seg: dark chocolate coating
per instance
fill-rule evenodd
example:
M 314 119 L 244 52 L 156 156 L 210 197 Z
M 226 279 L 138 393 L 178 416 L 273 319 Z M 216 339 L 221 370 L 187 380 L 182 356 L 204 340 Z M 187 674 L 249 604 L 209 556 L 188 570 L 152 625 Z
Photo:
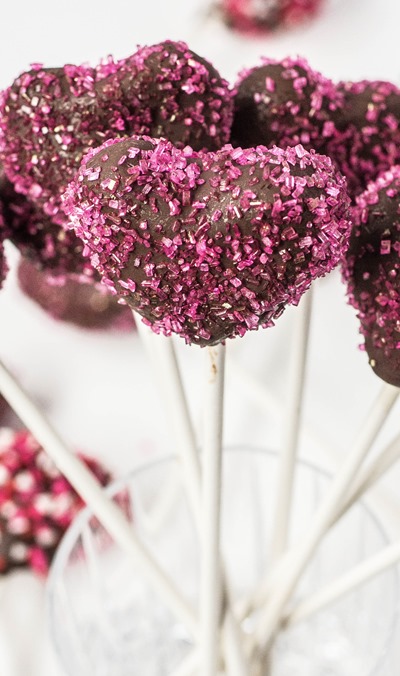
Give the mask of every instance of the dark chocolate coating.
M 2 106 L 4 145 L 2 157 L 6 174 L 18 192 L 25 194 L 41 208 L 55 223 L 61 225 L 66 221 L 60 205 L 65 187 L 72 178 L 85 152 L 91 147 L 100 145 L 105 140 L 119 133 L 120 113 L 115 105 L 103 107 L 98 103 L 94 86 L 95 70 L 84 66 L 77 67 L 68 65 L 62 68 L 43 68 L 39 66 L 19 76 L 5 93 Z
M 400 386 L 400 185 L 400 167 L 395 167 L 372 184 L 359 196 L 354 212 L 355 224 L 352 233 L 344 267 L 344 277 L 348 284 L 350 302 L 356 308 L 361 324 L 361 331 L 365 338 L 365 345 L 369 358 L 369 362 L 374 371 L 381 379 L 395 386 Z

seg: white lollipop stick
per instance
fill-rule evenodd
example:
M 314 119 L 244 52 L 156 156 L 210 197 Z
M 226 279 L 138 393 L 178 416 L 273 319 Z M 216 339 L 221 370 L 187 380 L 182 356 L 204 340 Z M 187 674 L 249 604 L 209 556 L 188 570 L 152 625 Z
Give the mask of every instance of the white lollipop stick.
M 220 540 L 221 471 L 222 465 L 222 438 L 225 348 L 222 344 L 207 349 L 205 427 L 203 455 L 202 510 L 200 585 L 201 676 L 217 676 L 220 655 L 220 624 L 222 619 L 221 564 L 219 556 Z
M 286 613 L 283 619 L 283 623 L 286 627 L 307 619 L 313 614 L 323 609 L 359 587 L 396 564 L 400 562 L 400 541 L 386 547 L 378 553 L 372 556 L 335 580 L 325 586 L 319 591 L 311 595 L 303 601 L 298 602 L 290 611 Z
M 260 618 L 255 635 L 259 645 L 267 647 L 273 637 L 281 618 L 283 610 L 300 577 L 346 495 L 362 462 L 368 453 L 374 441 L 396 400 L 399 393 L 398 388 L 385 384 L 371 410 L 351 453 L 347 457 L 341 469 L 333 480 L 325 498 L 314 519 L 311 523 L 299 545 L 287 553 L 279 564 L 280 576 L 273 575 L 275 581 L 273 588 L 267 577 L 262 592 L 262 599 L 271 594 L 268 603 Z
M 294 477 L 298 447 L 300 424 L 304 387 L 311 313 L 312 307 L 312 290 L 310 289 L 302 299 L 295 317 L 292 336 L 292 357 L 290 367 L 289 399 L 286 406 L 288 423 L 285 427 L 285 437 L 282 452 L 278 459 L 277 486 L 277 495 L 275 511 L 274 527 L 271 544 L 271 560 L 272 564 L 278 559 L 286 548 L 290 523 Z
M 361 498 L 363 494 L 373 486 L 400 458 L 400 435 L 398 435 L 368 466 L 364 468 L 355 479 L 350 489 L 348 496 L 335 517 L 335 522 L 350 509 L 353 504 Z
M 159 386 L 162 392 L 169 418 L 173 426 L 177 446 L 177 450 L 183 471 L 184 483 L 198 530 L 201 531 L 201 490 L 202 480 L 201 471 L 194 433 L 174 347 L 173 339 L 161 335 L 157 335 L 141 321 L 141 317 L 134 313 L 139 332 L 151 360 L 155 362 L 159 379 Z M 222 586 L 224 593 L 225 615 L 224 631 L 225 653 L 226 660 L 229 665 L 229 671 L 232 676 L 246 676 L 248 672 L 242 641 L 242 632 L 232 613 L 225 573 L 221 570 Z
M 0 391 L 16 413 L 68 480 L 120 547 L 128 554 L 143 576 L 161 596 L 166 604 L 181 622 L 182 620 L 195 637 L 198 632 L 198 625 L 193 610 L 179 593 L 172 582 L 166 575 L 134 533 L 132 526 L 118 506 L 106 496 L 100 484 L 82 461 L 68 449 L 49 422 L 30 399 L 4 365 L 0 361 Z

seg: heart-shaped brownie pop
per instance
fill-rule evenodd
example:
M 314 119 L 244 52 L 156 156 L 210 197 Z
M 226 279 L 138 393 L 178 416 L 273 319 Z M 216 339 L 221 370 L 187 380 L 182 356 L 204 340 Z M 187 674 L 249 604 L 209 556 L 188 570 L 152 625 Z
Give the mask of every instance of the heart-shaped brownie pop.
M 26 295 L 52 317 L 56 320 L 68 322 L 85 329 L 112 329 L 122 331 L 129 331 L 134 329 L 134 320 L 131 310 L 125 305 L 119 304 L 116 296 L 108 291 L 100 284 L 75 279 L 69 275 L 64 277 L 61 284 L 47 273 L 39 269 L 26 259 L 22 259 L 19 263 L 17 273 L 19 286 Z
M 234 118 L 232 130 L 232 144 L 244 147 L 248 147 L 259 144 L 269 147 L 276 144 L 282 147 L 293 146 L 300 143 L 308 150 L 315 149 L 318 153 L 326 144 L 326 139 L 338 135 L 332 120 L 333 112 L 342 107 L 342 94 L 338 92 L 332 81 L 310 67 L 305 59 L 288 57 L 280 61 L 267 58 L 262 58 L 262 65 L 242 72 L 239 77 L 235 87 L 234 104 Z
M 96 279 L 96 274 L 89 261 L 83 254 L 83 244 L 73 231 L 67 231 L 56 224 L 24 195 L 17 193 L 12 185 L 5 176 L 0 165 L 0 202 L 3 206 L 4 228 L 4 236 L 11 241 L 18 248 L 22 255 L 31 261 L 39 270 L 43 270 L 53 277 L 61 278 L 71 275 L 78 278 Z
M 155 136 L 171 136 L 175 142 L 199 148 L 209 145 L 211 149 L 217 148 L 229 139 L 232 114 L 232 103 L 228 85 L 211 65 L 193 52 L 183 43 L 165 42 L 155 46 L 141 49 L 130 58 L 115 62 L 110 59 L 95 69 L 84 66 L 66 66 L 52 70 L 38 65 L 17 78 L 9 89 L 3 93 L 0 103 L 0 150 L 6 175 L 14 185 L 17 192 L 25 194 L 43 210 L 56 224 L 65 225 L 66 219 L 62 209 L 61 198 L 69 181 L 74 177 L 83 156 L 90 148 L 100 146 L 105 140 L 135 133 L 150 133 Z
M 95 70 L 84 66 L 67 66 L 63 68 L 49 69 L 36 64 L 31 71 L 24 73 L 16 79 L 10 88 L 3 93 L 0 105 L 0 149 L 5 173 L 18 192 L 27 195 L 30 200 L 36 203 L 53 222 L 62 225 L 65 221 L 65 216 L 60 210 L 60 197 L 76 170 L 83 155 L 91 146 L 101 145 L 105 139 L 115 135 L 125 127 L 117 106 L 102 109 L 98 103 L 94 86 Z
M 133 55 L 114 63 L 110 60 L 96 68 L 97 77 L 96 88 L 102 99 L 102 105 L 112 104 L 116 96 L 126 106 L 128 113 L 127 127 L 131 135 L 139 135 L 146 134 L 152 137 L 165 137 L 179 147 L 189 145 L 194 149 L 216 150 L 229 141 L 231 131 L 233 112 L 232 94 L 227 83 L 210 63 L 190 50 L 184 42 L 166 41 L 155 45 L 142 47 Z
M 350 245 L 343 268 L 344 278 L 347 283 L 350 303 L 356 308 L 361 324 L 361 331 L 365 338 L 365 346 L 369 356 L 370 364 L 377 375 L 387 382 L 400 387 L 400 196 L 400 167 L 394 167 L 368 186 L 367 190 L 357 198 L 357 204 L 354 210 L 354 225 L 350 240 Z
M 168 141 L 135 137 L 123 141 L 107 143 L 84 161 L 77 179 L 68 189 L 67 206 L 77 233 L 92 252 L 91 260 L 106 282 L 146 319 L 156 332 L 177 333 L 189 343 L 211 345 L 230 337 L 241 336 L 248 330 L 271 325 L 288 303 L 297 303 L 314 278 L 327 272 L 338 262 L 346 243 L 349 227 L 346 217 L 348 201 L 343 178 L 335 173 L 328 158 L 308 153 L 300 146 L 285 150 L 260 147 L 244 150 L 229 145 L 214 153 L 197 153 L 190 148 L 178 149 Z
M 342 97 L 342 104 L 331 111 L 332 122 L 337 133 L 326 138 L 325 152 L 334 160 L 342 173 L 347 177 L 350 195 L 357 195 L 366 189 L 368 183 L 374 180 L 381 174 L 400 162 L 400 90 L 396 85 L 382 81 L 363 81 L 359 82 L 342 82 L 337 85 L 338 94 Z

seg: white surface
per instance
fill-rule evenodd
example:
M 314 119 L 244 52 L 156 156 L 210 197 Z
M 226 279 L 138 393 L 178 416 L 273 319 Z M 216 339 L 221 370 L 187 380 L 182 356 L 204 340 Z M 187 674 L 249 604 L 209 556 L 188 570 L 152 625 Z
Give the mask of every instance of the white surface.
M 282 56 L 297 53 L 309 58 L 311 65 L 335 79 L 383 78 L 399 82 L 398 37 L 400 6 L 399 0 L 327 0 L 322 15 L 306 27 L 264 39 L 248 40 L 230 34 L 208 10 L 208 3 L 197 0 L 147 0 L 144 4 L 127 0 L 51 2 L 47 0 L 20 3 L 3 0 L 1 6 L 0 89 L 6 86 L 33 61 L 51 66 L 88 61 L 93 63 L 110 53 L 119 58 L 133 52 L 137 44 L 152 43 L 164 39 L 187 39 L 193 49 L 213 62 L 231 80 L 242 67 L 256 64 L 260 55 Z M 0 296 L 2 323 L 0 355 L 18 374 L 26 387 L 45 405 L 49 415 L 67 440 L 107 461 L 120 473 L 145 460 L 173 449 L 147 361 L 136 336 L 85 332 L 52 321 L 18 292 L 12 274 Z M 358 327 L 353 310 L 346 305 L 338 273 L 316 285 L 315 311 L 313 317 L 306 418 L 334 452 L 331 457 L 321 454 L 312 439 L 302 445 L 302 455 L 318 457 L 319 464 L 333 465 L 345 452 L 381 384 L 368 367 L 365 355 L 358 350 Z M 25 573 L 10 578 L 1 589 L 4 596 L 0 605 L 0 676 L 61 676 L 61 668 L 56 665 L 51 652 L 47 629 L 43 628 L 43 593 L 41 584 Z M 293 310 L 288 310 L 274 329 L 249 335 L 228 345 L 229 351 L 247 372 L 265 383 L 279 403 L 284 399 L 286 367 Z M 227 363 L 226 443 L 248 442 L 273 446 L 279 441 L 281 417 L 255 408 Z M 178 343 L 197 429 L 201 418 L 201 367 L 203 360 L 198 348 L 189 349 Z M 400 473 L 396 469 L 385 481 L 385 496 L 378 496 L 393 529 L 400 531 L 396 517 L 400 502 L 396 492 Z M 388 439 L 396 429 L 397 407 L 383 436 Z

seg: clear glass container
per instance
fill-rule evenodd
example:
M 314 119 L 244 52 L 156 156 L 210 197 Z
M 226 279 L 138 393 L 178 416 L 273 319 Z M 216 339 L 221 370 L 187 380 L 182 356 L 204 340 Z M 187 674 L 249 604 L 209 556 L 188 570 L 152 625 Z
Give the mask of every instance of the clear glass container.
M 192 649 L 191 637 L 152 590 L 88 510 L 84 510 L 72 525 L 63 540 L 54 561 L 48 583 L 49 620 L 56 650 L 67 674 L 71 676 L 171 676 Z M 395 636 L 399 601 L 398 569 L 391 569 L 324 610 L 280 635 L 274 647 L 272 676 L 398 676 Z M 226 569 L 235 597 L 239 598 L 254 588 L 268 567 L 270 534 L 273 526 L 277 461 L 275 454 L 252 448 L 234 448 L 224 453 L 222 528 L 222 550 Z M 136 532 L 193 605 L 197 604 L 199 551 L 194 525 L 178 478 L 179 466 L 173 458 L 145 466 L 108 488 L 129 515 Z M 296 596 L 301 597 L 315 590 L 384 546 L 389 540 L 377 518 L 363 502 L 354 506 L 326 537 L 298 586 Z M 302 462 L 297 467 L 291 539 L 294 543 L 307 526 L 330 481 L 328 476 L 309 464 Z

